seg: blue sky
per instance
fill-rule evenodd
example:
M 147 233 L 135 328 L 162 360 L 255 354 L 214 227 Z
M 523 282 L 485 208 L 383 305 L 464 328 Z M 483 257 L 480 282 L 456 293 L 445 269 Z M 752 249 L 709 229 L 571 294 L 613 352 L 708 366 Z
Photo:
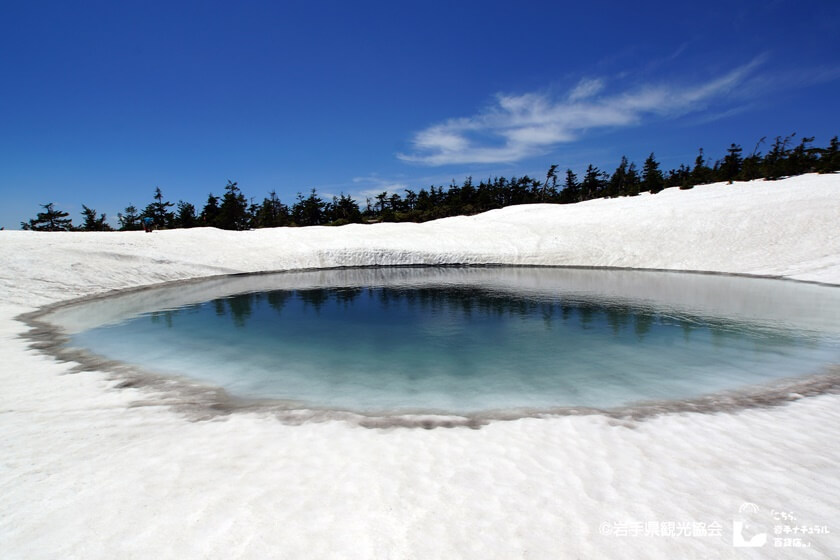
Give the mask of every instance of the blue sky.
M 200 209 L 209 193 L 221 194 L 228 179 L 238 182 L 246 196 L 260 200 L 273 188 L 286 203 L 315 187 L 323 196 L 350 192 L 363 206 L 365 195 L 492 176 L 543 175 L 551 163 L 580 172 L 589 162 L 612 172 L 623 153 L 638 164 L 653 150 L 665 169 L 693 161 L 700 146 L 715 160 L 732 141 L 751 151 L 758 138 L 789 134 L 813 135 L 820 146 L 840 131 L 840 3 L 835 0 L 689 3 L 677 2 L 454 2 L 15 2 L 0 0 L 0 226 L 15 230 L 47 201 L 70 213 L 78 224 L 83 203 L 113 218 L 128 204 L 145 207 L 158 185 L 167 199 L 191 201 Z

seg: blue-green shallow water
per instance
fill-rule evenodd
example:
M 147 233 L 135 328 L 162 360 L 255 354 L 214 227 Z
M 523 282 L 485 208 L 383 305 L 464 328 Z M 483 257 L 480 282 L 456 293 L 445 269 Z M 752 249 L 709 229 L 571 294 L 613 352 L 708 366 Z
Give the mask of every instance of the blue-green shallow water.
M 682 399 L 766 382 L 774 378 L 815 373 L 827 364 L 840 363 L 840 340 L 825 306 L 838 306 L 837 290 L 786 283 L 785 289 L 803 299 L 792 306 L 806 314 L 822 307 L 823 319 L 806 325 L 776 320 L 771 312 L 748 309 L 765 280 L 704 278 L 693 275 L 615 271 L 586 271 L 584 276 L 564 280 L 566 272 L 549 269 L 517 270 L 513 281 L 494 282 L 494 269 L 453 271 L 434 276 L 436 269 L 418 269 L 401 273 L 399 282 L 376 281 L 367 286 L 318 280 L 315 285 L 242 293 L 164 310 L 147 312 L 72 335 L 71 344 L 153 371 L 196 379 L 244 398 L 291 400 L 312 407 L 362 411 L 438 411 L 460 413 L 505 409 L 580 406 L 606 408 L 652 400 Z M 645 274 L 665 276 L 668 292 L 679 294 L 681 275 L 693 304 L 681 307 L 678 296 L 660 297 L 655 286 L 642 298 Z M 703 282 L 733 298 L 732 283 L 743 282 L 744 298 L 733 303 L 701 298 Z M 757 307 L 775 304 L 759 297 Z

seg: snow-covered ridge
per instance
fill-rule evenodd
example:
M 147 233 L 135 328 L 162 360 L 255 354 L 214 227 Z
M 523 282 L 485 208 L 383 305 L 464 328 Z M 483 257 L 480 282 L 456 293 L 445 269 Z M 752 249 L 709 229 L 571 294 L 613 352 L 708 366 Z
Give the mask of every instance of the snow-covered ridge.
M 347 266 L 464 263 L 481 264 L 592 266 L 710 271 L 777 276 L 840 284 L 840 178 L 836 175 L 808 175 L 779 181 L 705 185 L 686 191 L 671 188 L 658 194 L 627 198 L 594 200 L 574 205 L 527 205 L 510 207 L 470 217 L 455 217 L 422 224 L 351 225 L 338 227 L 282 228 L 232 233 L 208 228 L 154 232 L 72 233 L 0 232 L 0 281 L 7 303 L 32 306 L 109 290 L 217 274 Z

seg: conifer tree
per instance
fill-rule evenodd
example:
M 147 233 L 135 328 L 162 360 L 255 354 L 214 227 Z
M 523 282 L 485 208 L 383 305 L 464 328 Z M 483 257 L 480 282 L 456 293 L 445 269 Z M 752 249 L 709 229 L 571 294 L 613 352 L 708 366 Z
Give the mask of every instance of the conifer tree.
M 352 198 L 341 193 L 340 197 L 333 197 L 332 202 L 329 206 L 328 218 L 332 225 L 342 225 L 350 223 L 356 223 L 361 222 L 361 213 L 358 204 Z
M 542 190 L 540 198 L 540 202 L 546 202 L 547 192 L 550 199 L 553 199 L 556 195 L 556 190 L 557 176 L 556 172 L 558 165 L 555 164 L 550 166 L 549 170 L 547 172 L 545 181 L 543 184 Z M 549 189 L 549 184 L 551 185 L 550 190 Z
M 679 168 L 669 170 L 667 178 L 665 180 L 665 188 L 678 187 L 684 190 L 692 188 L 690 179 L 691 175 L 691 171 L 685 164 L 681 164 Z
M 720 174 L 719 179 L 725 181 L 731 184 L 741 171 L 743 161 L 741 156 L 742 152 L 742 147 L 733 143 L 727 150 L 727 154 L 724 159 L 720 168 Z
M 797 175 L 816 171 L 817 166 L 818 150 L 808 145 L 814 141 L 814 137 L 801 137 L 800 144 L 790 151 L 787 169 L 788 175 Z
M 125 213 L 117 213 L 117 217 L 120 224 L 120 231 L 140 230 L 142 227 L 140 223 L 140 217 L 135 206 L 129 205 L 124 210 Z
M 102 214 L 98 217 L 95 209 L 91 209 L 85 205 L 81 205 L 83 209 L 82 214 L 84 220 L 83 223 L 79 229 L 82 231 L 113 231 L 113 228 L 107 223 L 106 214 Z
M 762 167 L 762 157 L 759 148 L 766 139 L 766 137 L 762 137 L 756 144 L 752 153 L 744 159 L 739 177 L 739 179 L 746 181 L 750 181 L 761 177 Z
M 840 170 L 840 140 L 838 140 L 838 136 L 834 136 L 831 140 L 829 145 L 827 148 L 820 151 L 820 156 L 817 168 L 819 173 L 832 173 Z
M 603 173 L 596 167 L 591 164 L 587 168 L 581 185 L 582 199 L 587 200 L 602 197 L 606 188 L 606 181 Z
M 174 213 L 167 210 L 175 204 L 164 200 L 160 187 L 155 187 L 154 202 L 150 203 L 143 211 L 142 216 L 152 218 L 156 226 L 159 228 L 171 227 L 174 220 Z
M 415 209 L 415 205 L 417 201 L 417 194 L 413 190 L 409 189 L 405 189 L 406 194 L 405 201 L 407 210 L 412 211 Z
M 277 196 L 276 191 L 272 190 L 267 198 L 266 197 L 257 209 L 255 217 L 256 227 L 280 227 L 288 224 L 289 216 L 288 217 L 289 209 L 280 200 Z
M 247 201 L 239 188 L 237 183 L 229 181 L 225 188 L 226 192 L 223 196 L 216 221 L 217 227 L 230 230 L 245 230 L 248 226 L 248 222 Z
M 425 189 L 421 188 L 417 195 L 417 198 L 415 204 L 415 209 L 422 214 L 429 211 L 432 205 L 429 192 Z M 367 205 L 370 207 L 370 204 Z
M 621 161 L 619 165 L 611 176 L 607 190 L 606 195 L 610 197 L 624 196 L 628 194 L 627 176 L 628 166 L 629 165 L 626 156 L 622 156 Z
M 219 213 L 219 198 L 210 193 L 199 217 L 199 221 L 203 226 L 210 227 L 216 227 Z
M 377 205 L 379 213 L 381 214 L 385 212 L 387 196 L 388 196 L 387 190 L 375 196 L 375 198 L 377 201 Z
M 292 208 L 292 213 L 293 219 L 296 225 L 303 226 L 319 225 L 324 223 L 324 215 L 325 203 L 318 197 L 316 189 L 312 188 L 309 197 L 304 198 L 302 194 L 298 193 L 297 201 Z
M 196 215 L 196 210 L 194 205 L 185 201 L 179 200 L 176 207 L 177 211 L 174 221 L 175 227 L 182 228 L 192 228 L 198 226 L 198 218 Z
M 659 168 L 659 164 L 656 160 L 653 151 L 645 161 L 643 169 L 642 180 L 642 191 L 648 191 L 654 194 L 660 192 L 664 187 L 664 176 Z
M 640 191 L 640 180 L 636 166 L 635 162 L 631 162 L 629 167 L 627 171 L 626 181 L 627 185 L 627 192 L 628 196 L 637 196 Z
M 795 133 L 783 138 L 780 136 L 776 137 L 775 141 L 771 149 L 766 155 L 762 165 L 764 177 L 771 180 L 775 180 L 783 177 L 789 174 L 787 162 L 789 154 L 788 144 L 795 135 Z
M 398 221 L 397 214 L 404 211 L 404 207 L 403 202 L 401 196 L 397 193 L 393 193 L 389 198 L 388 205 L 389 203 L 389 210 L 391 214 L 391 221 Z M 468 203 L 464 203 L 462 207 L 466 208 L 468 207 Z
M 708 184 L 713 182 L 712 175 L 712 170 L 706 164 L 703 148 L 699 148 L 699 153 L 695 160 L 695 164 L 690 176 L 690 184 L 695 185 Z
M 561 203 L 577 203 L 580 199 L 580 188 L 576 174 L 570 169 L 566 169 L 566 177 L 563 189 L 560 194 L 560 199 Z
M 27 222 L 21 222 L 21 226 L 23 230 L 46 231 L 54 232 L 57 231 L 73 231 L 72 219 L 68 218 L 69 213 L 54 209 L 53 203 L 49 203 L 41 206 L 45 212 L 39 212 L 35 218 L 31 219 Z

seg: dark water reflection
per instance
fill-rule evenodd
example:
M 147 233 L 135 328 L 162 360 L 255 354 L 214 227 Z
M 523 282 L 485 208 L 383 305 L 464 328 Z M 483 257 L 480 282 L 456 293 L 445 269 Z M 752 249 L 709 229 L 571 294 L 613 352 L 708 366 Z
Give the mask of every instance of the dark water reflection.
M 555 324 L 574 325 L 583 330 L 596 329 L 606 325 L 615 336 L 631 330 L 640 341 L 655 327 L 675 327 L 681 329 L 687 341 L 693 330 L 702 329 L 716 336 L 754 336 L 760 332 L 765 339 L 772 337 L 791 345 L 814 345 L 812 337 L 803 337 L 801 332 L 775 328 L 742 320 L 727 320 L 666 310 L 659 310 L 654 307 L 606 301 L 601 302 L 569 297 L 553 301 L 547 298 L 530 299 L 499 292 L 474 288 L 441 289 L 437 288 L 397 289 L 391 288 L 317 288 L 240 294 L 210 301 L 217 317 L 227 317 L 235 327 L 244 328 L 257 309 L 271 309 L 280 319 L 287 302 L 298 299 L 306 310 L 310 310 L 317 316 L 325 306 L 347 308 L 360 299 L 374 300 L 383 311 L 400 314 L 402 308 L 434 315 L 444 311 L 457 313 L 466 319 L 484 316 L 516 318 L 540 316 L 547 329 Z M 183 314 L 197 312 L 193 307 L 152 312 L 147 315 L 151 321 L 172 329 L 175 325 L 175 319 Z

